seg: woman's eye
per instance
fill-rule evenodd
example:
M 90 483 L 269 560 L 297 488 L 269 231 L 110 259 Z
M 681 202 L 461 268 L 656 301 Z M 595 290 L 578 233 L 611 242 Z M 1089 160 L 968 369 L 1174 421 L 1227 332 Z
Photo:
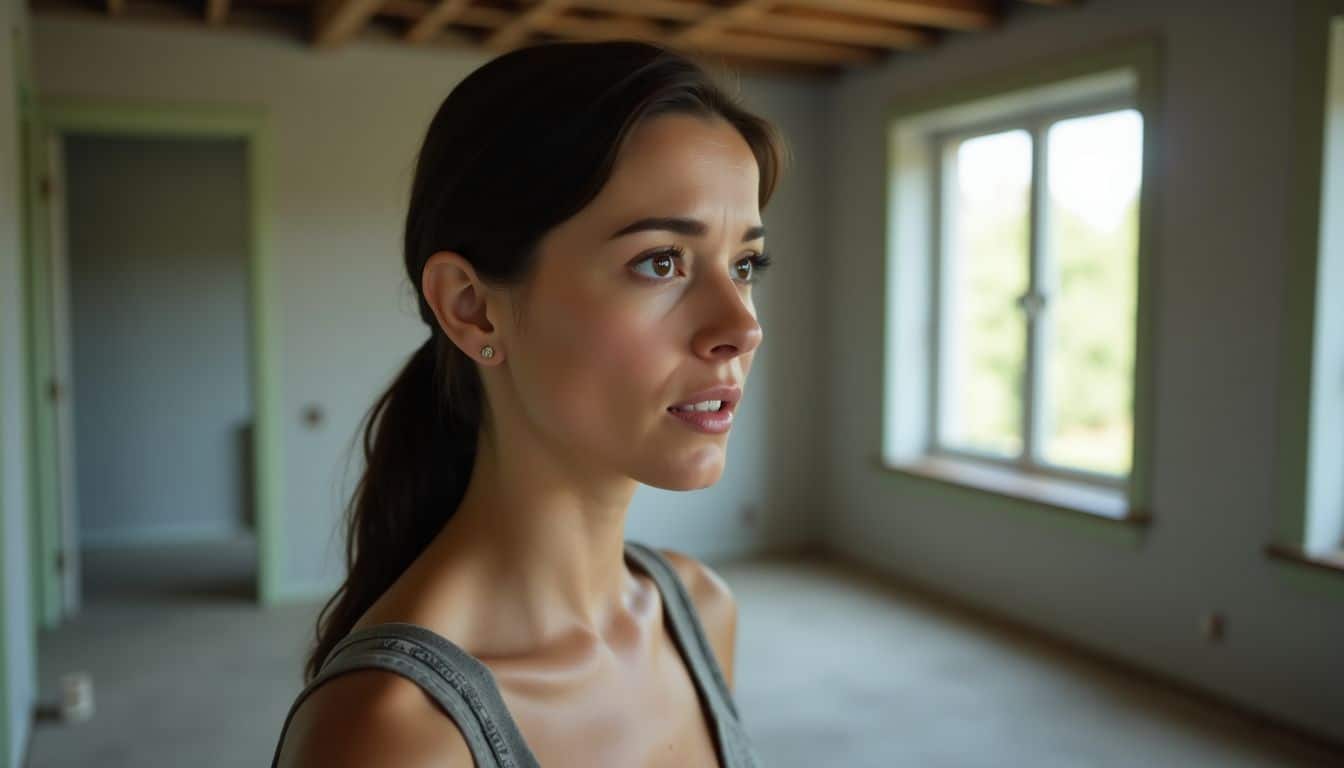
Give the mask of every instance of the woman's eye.
M 683 255 L 681 248 L 669 248 L 649 255 L 634 264 L 634 270 L 657 281 L 675 274 L 676 263 Z M 734 276 L 745 284 L 757 283 L 763 272 L 771 265 L 771 259 L 767 254 L 761 253 L 752 255 L 739 261 L 733 267 Z M 646 265 L 649 270 L 642 270 Z
M 739 278 L 745 282 L 754 282 L 754 275 L 755 263 L 750 257 L 737 263 L 736 268 Z
M 682 254 L 681 249 L 671 248 L 651 254 L 634 265 L 635 271 L 656 279 L 667 277 L 675 272 L 676 260 L 680 258 Z M 648 265 L 652 271 L 641 271 L 641 267 Z
M 736 265 L 742 280 L 749 284 L 759 281 L 764 272 L 771 264 L 771 257 L 765 253 L 755 254 L 741 261 Z M 741 268 L 745 266 L 747 268 L 745 274 L 741 273 Z

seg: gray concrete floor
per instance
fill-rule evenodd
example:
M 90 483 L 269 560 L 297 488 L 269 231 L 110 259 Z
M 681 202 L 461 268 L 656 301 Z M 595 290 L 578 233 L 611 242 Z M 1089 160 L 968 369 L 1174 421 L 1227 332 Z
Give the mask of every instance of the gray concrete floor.
M 773 558 L 717 566 L 738 597 L 740 608 L 736 694 L 746 727 L 768 768 L 900 766 L 964 767 L 991 766 L 1344 766 L 1344 751 L 1333 751 L 1218 705 L 988 623 L 888 585 L 849 567 L 825 561 Z M 85 611 L 61 628 L 39 633 L 39 680 L 45 705 L 57 702 L 59 675 L 82 670 L 94 678 L 96 714 L 84 724 L 38 719 L 30 746 L 31 767 L 267 766 L 288 708 L 299 689 L 301 664 L 319 603 L 260 609 L 251 602 L 256 546 L 241 541 L 84 554 Z

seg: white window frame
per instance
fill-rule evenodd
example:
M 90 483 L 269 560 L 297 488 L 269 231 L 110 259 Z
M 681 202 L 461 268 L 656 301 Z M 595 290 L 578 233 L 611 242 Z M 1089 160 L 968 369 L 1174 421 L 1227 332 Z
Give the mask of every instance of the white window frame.
M 1344 556 L 1344 436 L 1339 429 L 1344 420 L 1344 393 L 1340 393 L 1339 378 L 1344 369 L 1344 310 L 1337 298 L 1344 289 L 1344 217 L 1337 212 L 1344 197 L 1344 14 L 1331 18 L 1329 35 L 1319 189 L 1319 218 L 1315 240 L 1317 256 L 1312 340 L 1304 533 L 1302 545 L 1310 553 L 1333 552 Z
M 987 119 L 945 126 L 928 133 L 929 151 L 933 164 L 930 180 L 930 208 L 931 296 L 929 401 L 926 454 L 1008 467 L 1025 474 L 1049 476 L 1123 490 L 1129 475 L 1114 475 L 1052 464 L 1040 458 L 1038 439 L 1044 425 L 1039 406 L 1048 399 L 1040 372 L 1045 362 L 1045 325 L 1038 312 L 1026 304 L 1047 299 L 1040 291 L 1040 277 L 1046 267 L 1043 241 L 1047 212 L 1048 128 L 1056 122 L 1138 108 L 1137 100 L 1129 93 L 1104 92 L 1077 101 L 1044 107 L 1029 107 Z M 1028 214 L 1028 288 L 1018 303 L 1025 313 L 1024 375 L 1021 384 L 1022 449 L 1016 459 L 967 447 L 943 444 L 939 426 L 945 422 L 950 398 L 946 388 L 951 347 L 942 340 L 950 321 L 948 288 L 943 281 L 947 266 L 944 180 L 951 143 L 1012 130 L 1025 130 L 1032 140 L 1032 168 Z
M 1293 178 L 1288 217 L 1279 402 L 1279 428 L 1275 466 L 1278 507 L 1273 535 L 1264 552 L 1276 562 L 1288 583 L 1317 594 L 1344 595 L 1344 483 L 1339 472 L 1344 457 L 1344 433 L 1338 428 L 1344 413 L 1344 394 L 1337 385 L 1344 366 L 1344 306 L 1333 299 L 1344 290 L 1344 218 L 1332 215 L 1344 198 L 1344 0 L 1297 0 L 1294 5 L 1294 139 L 1287 149 Z
M 1086 53 L 1045 59 L 986 75 L 960 85 L 946 84 L 899 98 L 888 107 L 885 203 L 884 335 L 880 351 L 883 379 L 878 466 L 914 483 L 934 483 L 962 494 L 968 504 L 991 497 L 1004 501 L 996 507 L 1058 520 L 1053 511 L 1084 513 L 1073 520 L 1089 520 L 1079 528 L 1130 543 L 1151 520 L 1151 459 L 1154 422 L 1153 340 L 1157 323 L 1153 305 L 1153 265 L 1156 260 L 1154 215 L 1161 194 L 1154 180 L 1160 164 L 1161 98 L 1160 86 L 1161 42 L 1155 37 L 1140 37 L 1097 47 Z M 933 452 L 935 331 L 934 316 L 934 202 L 931 193 L 936 164 L 929 137 L 941 131 L 987 125 L 1033 112 L 1056 114 L 1110 104 L 1138 110 L 1144 123 L 1139 221 L 1133 393 L 1133 441 L 1129 473 L 1123 484 L 1065 471 L 1048 475 L 964 454 L 952 455 Z

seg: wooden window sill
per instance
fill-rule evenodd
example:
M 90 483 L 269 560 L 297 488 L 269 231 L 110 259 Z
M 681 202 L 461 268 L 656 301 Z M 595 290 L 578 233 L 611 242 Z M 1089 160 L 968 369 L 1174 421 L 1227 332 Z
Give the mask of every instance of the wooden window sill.
M 1293 546 L 1274 543 L 1266 546 L 1266 554 L 1274 558 L 1339 574 L 1344 574 L 1344 549 L 1335 551 L 1317 552 L 1309 552 L 1298 546 Z
M 941 457 L 925 457 L 914 461 L 894 463 L 879 459 L 879 464 L 886 470 L 946 483 L 1000 496 L 1034 503 L 1051 509 L 1086 515 L 1090 518 L 1132 526 L 1145 526 L 1151 518 L 1145 510 L 1131 508 L 1125 494 L 1121 491 L 1065 479 L 1026 474 L 1009 469 L 984 465 L 974 462 Z

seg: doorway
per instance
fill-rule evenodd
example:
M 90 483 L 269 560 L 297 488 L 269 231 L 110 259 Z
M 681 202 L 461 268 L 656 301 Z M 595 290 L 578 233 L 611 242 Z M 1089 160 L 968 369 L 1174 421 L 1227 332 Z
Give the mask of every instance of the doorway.
M 248 383 L 245 143 L 237 138 L 168 138 L 66 133 L 52 159 L 62 167 L 51 207 L 62 227 L 53 227 L 53 279 L 58 365 L 66 372 L 65 407 L 57 408 L 63 503 L 78 539 L 66 545 L 81 556 L 67 559 L 67 616 L 86 592 L 167 587 L 167 583 L 141 584 L 137 565 L 156 558 L 158 548 L 190 543 L 229 549 L 256 550 L 249 477 L 252 406 Z M 256 567 L 242 558 L 240 572 L 221 574 L 225 582 L 209 589 L 247 598 Z M 192 574 L 154 573 L 154 581 L 174 581 Z M 96 567 L 100 559 L 119 567 Z
M 84 547 L 102 550 L 219 540 L 238 563 L 239 542 L 251 539 L 255 569 L 243 591 L 262 605 L 274 603 L 278 592 L 280 468 L 278 350 L 269 248 L 269 141 L 262 112 L 250 109 L 125 106 L 50 99 L 39 101 L 27 138 L 33 196 L 29 280 L 34 419 L 33 454 L 38 469 L 33 542 L 35 626 L 53 628 L 80 609 Z

